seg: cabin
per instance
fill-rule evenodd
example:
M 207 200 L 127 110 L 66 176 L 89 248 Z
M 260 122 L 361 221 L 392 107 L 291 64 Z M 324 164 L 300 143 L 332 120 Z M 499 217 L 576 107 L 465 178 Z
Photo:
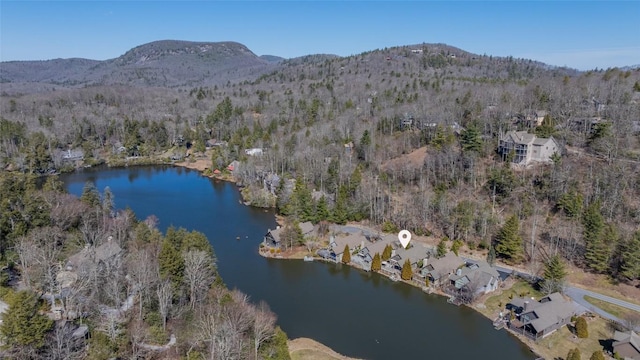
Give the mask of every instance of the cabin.
M 506 306 L 508 313 L 508 319 L 507 324 L 510 329 L 517 333 L 528 337 L 536 341 L 549 335 L 565 325 L 570 324 L 572 316 L 576 315 L 576 309 L 571 301 L 566 300 L 560 293 L 556 292 L 542 298 L 538 301 L 534 301 L 533 298 L 516 298 L 511 300 Z

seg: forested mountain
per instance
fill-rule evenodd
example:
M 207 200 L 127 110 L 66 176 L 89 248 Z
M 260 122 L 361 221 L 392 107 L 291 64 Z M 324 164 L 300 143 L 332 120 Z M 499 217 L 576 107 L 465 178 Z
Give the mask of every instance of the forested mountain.
M 3 79 L 2 87 L 0 137 L 0 163 L 7 170 L 42 174 L 105 161 L 115 164 L 142 158 L 166 162 L 189 153 L 196 157 L 206 150 L 214 169 L 225 169 L 234 159 L 241 162 L 233 173 L 244 187 L 244 192 L 256 205 L 276 205 L 282 214 L 300 220 L 344 222 L 357 219 L 389 229 L 406 228 L 416 233 L 462 241 L 472 248 L 496 248 L 503 261 L 526 264 L 534 270 L 556 252 L 576 265 L 635 285 L 640 274 L 639 234 L 640 200 L 640 69 L 609 69 L 584 72 L 548 66 L 531 60 L 477 55 L 443 44 L 424 44 L 381 49 L 347 57 L 313 55 L 274 62 L 262 60 L 237 43 L 216 44 L 206 51 L 206 43 L 158 42 L 136 48 L 119 58 L 89 66 L 82 62 L 79 87 L 59 81 L 55 86 L 38 83 L 32 92 L 22 81 L 51 81 L 45 75 L 14 75 L 30 73 L 17 63 L 2 63 Z M 498 156 L 499 140 L 510 130 L 524 131 L 543 139 L 553 137 L 560 148 L 547 162 L 514 167 L 509 161 L 512 155 Z M 506 248 L 497 235 L 513 214 L 519 237 Z M 244 149 L 263 148 L 262 156 L 249 156 Z M 210 59 L 209 74 L 202 72 L 204 60 Z M 283 181 L 272 187 L 273 175 Z M 141 77 L 127 77 L 140 69 Z
M 274 63 L 278 61 L 277 57 L 260 58 L 243 45 L 233 42 L 223 42 L 213 43 L 164 40 L 146 44 L 133 48 L 118 58 L 102 61 L 82 59 L 60 59 L 44 61 L 21 61 L 3 62 L 0 67 L 0 83 L 46 83 L 59 86 L 72 87 L 122 84 L 138 86 L 183 87 L 223 84 L 229 81 L 237 81 L 255 77 L 272 68 Z

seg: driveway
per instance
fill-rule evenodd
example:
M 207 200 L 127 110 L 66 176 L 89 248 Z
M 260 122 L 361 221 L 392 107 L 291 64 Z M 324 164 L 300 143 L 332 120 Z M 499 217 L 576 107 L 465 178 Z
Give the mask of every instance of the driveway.
M 636 311 L 640 313 L 640 305 L 635 304 L 601 294 L 591 291 L 571 286 L 567 286 L 564 293 L 571 298 L 575 302 L 589 310 L 607 319 L 612 320 L 621 324 L 624 324 L 624 320 L 621 319 L 591 304 L 583 298 L 585 296 L 589 296 L 627 309 Z M 635 329 L 640 331 L 640 325 Z

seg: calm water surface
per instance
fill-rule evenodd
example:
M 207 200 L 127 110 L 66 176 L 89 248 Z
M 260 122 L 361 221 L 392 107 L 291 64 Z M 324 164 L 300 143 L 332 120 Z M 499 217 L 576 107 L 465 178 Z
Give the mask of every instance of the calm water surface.
M 258 255 L 257 248 L 268 228 L 275 228 L 274 212 L 243 206 L 236 185 L 207 178 L 192 170 L 170 167 L 136 167 L 120 169 L 90 169 L 61 176 L 69 192 L 79 196 L 86 182 L 91 180 L 101 192 L 108 186 L 115 195 L 115 203 L 118 208 L 130 207 L 141 220 L 152 214 L 160 218 L 159 228 L 164 232 L 170 225 L 203 232 L 210 240 L 218 258 L 219 271 L 229 288 L 236 288 L 250 295 L 253 301 L 265 300 L 278 316 L 278 323 L 290 338 L 307 337 L 317 340 L 345 355 L 369 359 L 479 359 L 530 360 L 535 358 L 531 352 L 506 332 L 494 330 L 490 321 L 470 309 L 447 304 L 443 297 L 426 294 L 416 288 L 344 266 L 317 262 L 310 263 L 294 260 L 276 260 L 263 258 Z

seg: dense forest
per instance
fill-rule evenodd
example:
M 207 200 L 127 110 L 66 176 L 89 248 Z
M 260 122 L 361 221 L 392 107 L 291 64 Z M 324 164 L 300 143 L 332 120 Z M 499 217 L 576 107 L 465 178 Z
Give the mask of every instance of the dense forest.
M 245 72 L 234 81 L 227 77 L 192 86 L 140 86 L 146 73 L 142 72 L 136 82 L 76 84 L 62 81 L 46 83 L 4 83 L 0 104 L 0 167 L 6 172 L 42 175 L 105 163 L 114 165 L 167 162 L 208 156 L 214 170 L 225 172 L 231 162 L 239 161 L 232 171 L 248 200 L 257 206 L 276 206 L 280 213 L 298 221 L 365 222 L 388 231 L 404 228 L 418 234 L 460 242 L 473 249 L 493 249 L 500 260 L 541 271 L 541 264 L 557 254 L 576 266 L 637 286 L 640 275 L 640 136 L 640 69 L 596 69 L 585 72 L 548 66 L 531 60 L 475 55 L 443 44 L 425 44 L 377 50 L 348 57 L 317 55 L 277 62 L 249 80 Z M 548 161 L 518 166 L 497 152 L 500 139 L 510 130 L 526 131 L 541 138 L 554 138 L 560 148 Z M 33 214 L 25 221 L 23 211 L 38 211 L 38 204 L 15 204 L 3 196 L 1 236 L 3 254 L 16 252 L 22 238 L 36 237 Z M 180 232 L 163 236 L 127 215 L 134 232 L 119 244 L 153 243 L 161 248 L 168 242 L 184 256 Z M 84 215 L 73 226 L 85 244 L 99 237 L 83 234 Z M 173 300 L 189 309 L 187 293 Z M 540 122 L 530 121 L 533 113 L 545 114 Z M 228 294 L 238 307 L 237 294 Z M 179 280 L 170 278 L 175 291 Z M 120 215 L 107 219 L 124 221 Z M 165 332 L 163 323 L 154 325 Z

